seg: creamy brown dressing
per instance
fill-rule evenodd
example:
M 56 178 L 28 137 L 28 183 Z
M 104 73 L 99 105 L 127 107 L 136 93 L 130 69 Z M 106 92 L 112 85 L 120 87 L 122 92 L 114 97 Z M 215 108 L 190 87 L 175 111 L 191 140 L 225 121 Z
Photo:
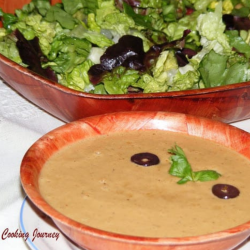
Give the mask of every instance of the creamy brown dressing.
M 84 224 L 108 231 L 130 235 L 156 237 L 171 237 L 192 236 L 210 233 L 233 227 L 250 220 L 250 160 L 231 150 L 213 142 L 199 138 L 178 133 L 159 131 L 136 131 L 134 132 L 116 133 L 83 140 L 68 146 L 62 149 L 51 157 L 42 170 L 39 182 L 42 195 L 52 207 L 69 217 Z M 183 148 L 194 171 L 210 169 L 218 172 L 223 175 L 216 181 L 202 182 L 189 182 L 180 186 L 176 182 L 180 179 L 167 174 L 170 167 L 168 149 L 176 144 Z M 223 200 L 214 196 L 211 191 L 212 186 L 217 183 L 226 183 L 236 186 L 241 192 L 237 199 Z M 159 165 L 148 167 L 138 166 L 130 161 L 131 155 L 142 152 L 150 152 L 156 154 L 161 160 Z

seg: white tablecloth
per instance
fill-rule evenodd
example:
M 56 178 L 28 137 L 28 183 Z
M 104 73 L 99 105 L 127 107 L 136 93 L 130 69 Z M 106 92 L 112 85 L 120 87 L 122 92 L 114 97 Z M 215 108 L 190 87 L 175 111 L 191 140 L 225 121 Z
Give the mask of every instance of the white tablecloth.
M 21 161 L 24 154 L 33 143 L 43 135 L 53 129 L 64 124 L 63 122 L 53 117 L 32 104 L 19 95 L 0 80 L 0 191 L 0 249 L 7 250 L 27 250 L 28 248 L 25 242 L 22 238 L 8 238 L 3 240 L 2 237 L 3 232 L 8 228 L 10 232 L 15 232 L 19 227 L 19 217 L 21 205 L 25 195 L 22 190 L 19 178 L 19 170 Z
M 43 135 L 53 129 L 64 124 L 65 123 L 53 117 L 32 104 L 26 100 L 9 87 L 0 78 L 0 193 L 0 249 L 7 250 L 27 250 L 28 248 L 25 242 L 22 238 L 7 238 L 3 237 L 3 232 L 7 229 L 11 232 L 15 232 L 19 227 L 19 219 L 20 209 L 25 195 L 22 190 L 19 178 L 19 169 L 22 158 L 25 153 L 32 144 Z M 246 120 L 241 122 L 235 123 L 233 125 L 250 132 L 250 120 Z

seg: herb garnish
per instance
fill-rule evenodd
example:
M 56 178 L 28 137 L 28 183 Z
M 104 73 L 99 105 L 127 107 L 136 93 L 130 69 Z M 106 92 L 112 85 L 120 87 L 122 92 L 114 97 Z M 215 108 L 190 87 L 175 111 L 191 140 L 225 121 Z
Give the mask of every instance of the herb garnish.
M 190 163 L 189 163 L 185 154 L 181 147 L 180 147 L 176 145 L 174 147 L 168 150 L 168 152 L 172 154 L 170 158 L 170 159 L 172 163 L 168 174 L 181 178 L 177 183 L 179 184 L 183 184 L 189 181 L 194 181 L 192 182 L 200 181 L 202 182 L 214 180 L 218 179 L 218 178 L 222 175 L 217 172 L 212 170 L 205 170 L 194 172 L 191 167 Z

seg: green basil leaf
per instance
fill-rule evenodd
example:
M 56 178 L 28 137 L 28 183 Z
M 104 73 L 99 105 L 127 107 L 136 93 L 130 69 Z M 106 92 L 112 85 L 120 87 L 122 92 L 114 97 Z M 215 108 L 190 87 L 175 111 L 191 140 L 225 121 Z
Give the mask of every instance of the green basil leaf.
M 184 184 L 188 182 L 188 181 L 192 181 L 192 178 L 190 177 L 185 177 L 183 178 L 176 183 L 179 184 Z
M 182 178 L 187 176 L 191 176 L 192 171 L 191 168 L 190 164 L 188 163 L 186 159 L 181 156 L 176 156 L 176 155 L 171 157 L 172 165 L 169 171 L 170 174 L 174 176 Z
M 189 181 L 194 181 L 192 182 L 200 181 L 202 182 L 214 180 L 218 179 L 218 178 L 222 175 L 217 172 L 213 170 L 206 170 L 198 171 L 194 172 L 191 167 L 182 148 L 176 145 L 174 147 L 168 150 L 168 152 L 172 154 L 170 158 L 171 164 L 171 166 L 169 170 L 169 174 L 173 176 L 181 178 L 177 183 L 180 184 L 184 184 L 188 182 Z
M 191 166 L 190 166 L 189 162 L 188 162 L 184 152 L 179 146 L 175 145 L 175 147 L 171 148 L 168 152 L 172 154 L 171 158 L 170 159 L 172 163 L 169 173 L 174 176 L 182 178 L 188 176 L 189 178 L 192 174 Z
M 222 175 L 217 172 L 212 170 L 204 170 L 200 171 L 194 172 L 194 181 L 199 181 L 203 182 L 207 181 L 216 180 Z

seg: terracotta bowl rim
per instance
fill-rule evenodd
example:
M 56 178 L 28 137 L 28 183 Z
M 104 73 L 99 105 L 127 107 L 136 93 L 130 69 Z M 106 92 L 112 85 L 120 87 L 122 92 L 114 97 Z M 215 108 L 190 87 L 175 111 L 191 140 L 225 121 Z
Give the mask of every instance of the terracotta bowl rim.
M 250 81 L 226 85 L 224 86 L 215 87 L 200 89 L 189 90 L 179 91 L 166 92 L 156 93 L 149 93 L 127 94 L 114 94 L 110 95 L 98 94 L 93 94 L 79 91 L 69 88 L 58 83 L 45 78 L 20 65 L 4 56 L 4 55 L 0 54 L 0 63 L 3 63 L 8 66 L 22 73 L 39 81 L 40 84 L 45 85 L 51 88 L 53 88 L 71 95 L 88 98 L 109 100 L 114 99 L 142 99 L 165 98 L 179 98 L 191 96 L 199 96 L 205 94 L 210 94 L 218 92 L 230 91 L 236 89 L 244 88 L 250 84 Z M 7 84 L 9 82 L 6 80 Z
M 156 245 L 189 244 L 203 242 L 218 241 L 224 238 L 237 236 L 237 235 L 250 230 L 250 220 L 238 226 L 221 231 L 204 235 L 181 237 L 146 237 L 125 235 L 109 232 L 82 224 L 63 215 L 49 205 L 43 198 L 38 190 L 33 185 L 31 193 L 30 191 L 31 183 L 25 183 L 23 170 L 27 164 L 22 161 L 20 169 L 20 174 L 21 184 L 28 197 L 36 207 L 49 216 L 50 216 L 55 223 L 63 224 L 68 227 L 72 227 L 76 230 L 81 232 L 87 235 L 91 235 L 96 237 L 103 238 L 104 237 L 111 240 L 142 244 Z M 53 135 L 56 132 L 62 133 L 65 130 L 70 126 L 74 125 L 79 126 L 87 120 L 97 117 L 110 116 L 123 114 L 128 115 L 142 113 L 142 115 L 146 114 L 146 116 L 152 114 L 169 114 L 174 117 L 178 116 L 195 118 L 196 120 L 203 121 L 209 124 L 219 124 L 224 127 L 230 127 L 230 130 L 239 132 L 250 139 L 250 133 L 222 122 L 213 120 L 207 118 L 174 112 L 156 111 L 129 111 L 127 112 L 117 112 L 83 118 L 63 125 L 47 133 L 38 139 L 28 150 L 24 156 L 23 161 L 28 155 L 30 150 L 38 145 L 47 136 Z M 39 204 L 34 201 L 39 196 Z M 175 131 L 179 133 L 183 131 Z

